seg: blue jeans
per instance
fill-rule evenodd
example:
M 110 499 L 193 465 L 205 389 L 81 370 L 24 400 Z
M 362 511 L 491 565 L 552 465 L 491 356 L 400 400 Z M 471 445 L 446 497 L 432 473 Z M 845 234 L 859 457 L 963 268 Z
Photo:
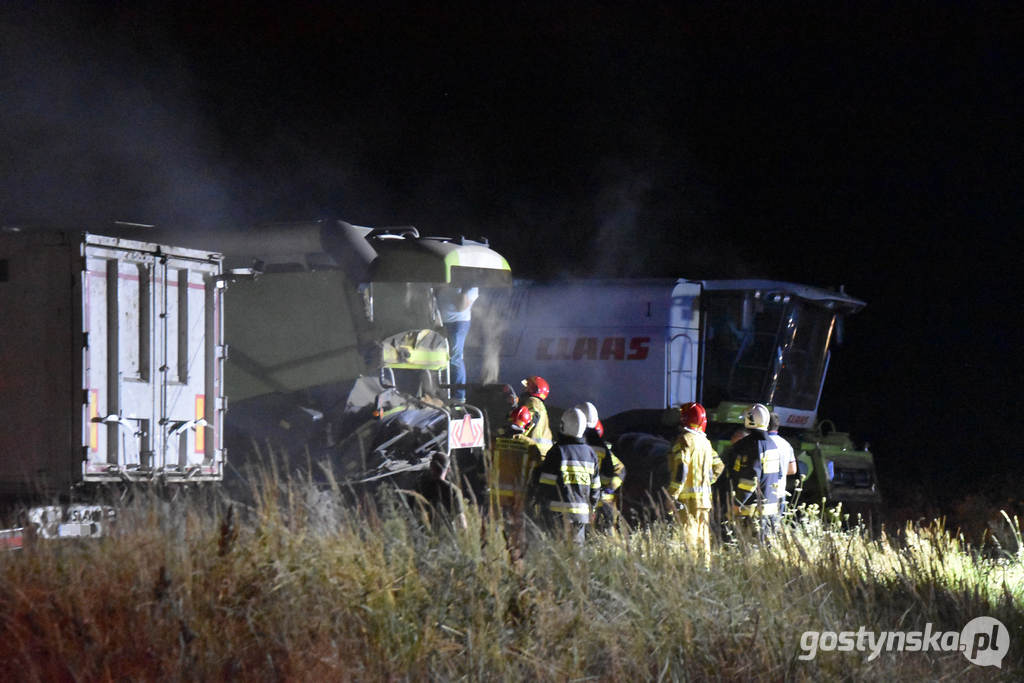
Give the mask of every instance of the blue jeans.
M 450 361 L 450 383 L 456 385 L 466 385 L 467 379 L 464 358 L 464 350 L 465 342 L 469 332 L 471 321 L 453 321 L 445 324 L 449 345 Z M 453 398 L 465 400 L 466 396 L 466 391 L 464 387 L 460 387 L 453 390 Z

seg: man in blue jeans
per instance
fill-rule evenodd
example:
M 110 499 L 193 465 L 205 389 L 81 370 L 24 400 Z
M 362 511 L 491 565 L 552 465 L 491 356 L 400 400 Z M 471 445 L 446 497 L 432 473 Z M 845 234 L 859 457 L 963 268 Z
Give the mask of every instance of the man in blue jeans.
M 464 401 L 466 397 L 465 385 L 467 381 L 463 351 L 471 323 L 471 308 L 479 294 L 478 287 L 467 288 L 449 287 L 438 291 L 437 301 L 449 342 L 450 364 L 450 382 L 454 385 L 461 385 L 453 390 L 453 399 Z

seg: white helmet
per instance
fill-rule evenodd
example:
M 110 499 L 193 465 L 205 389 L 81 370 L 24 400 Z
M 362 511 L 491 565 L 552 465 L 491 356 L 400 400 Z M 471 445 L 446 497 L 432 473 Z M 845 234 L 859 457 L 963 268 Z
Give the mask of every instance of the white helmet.
M 591 429 L 595 427 L 599 419 L 598 412 L 595 405 L 590 402 L 585 402 L 576 405 L 574 408 L 583 412 L 586 418 L 586 427 Z
M 586 428 L 586 416 L 583 411 L 573 407 L 573 409 L 565 411 L 562 415 L 560 423 L 560 432 L 564 435 L 576 438 L 582 437 Z
M 749 409 L 744 412 L 744 424 L 746 428 L 750 429 L 767 430 L 770 418 L 770 414 L 767 407 L 759 403 L 755 403 Z

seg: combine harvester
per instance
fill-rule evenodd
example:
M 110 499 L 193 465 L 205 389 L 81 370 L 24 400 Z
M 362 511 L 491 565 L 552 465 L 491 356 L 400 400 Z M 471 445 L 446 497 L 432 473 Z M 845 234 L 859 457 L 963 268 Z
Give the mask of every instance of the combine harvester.
M 518 282 L 510 289 L 489 291 L 474 308 L 474 326 L 466 354 L 484 373 L 498 368 L 502 380 L 514 382 L 529 375 L 543 376 L 551 385 L 550 403 L 553 413 L 586 400 L 598 405 L 607 435 L 620 441 L 616 452 L 628 465 L 623 505 L 636 505 L 665 482 L 664 457 L 678 425 L 678 405 L 691 401 L 701 402 L 708 410 L 708 435 L 720 455 L 742 423 L 741 411 L 756 401 L 770 406 L 780 416 L 781 434 L 793 443 L 803 481 L 802 501 L 842 505 L 845 511 L 869 513 L 881 504 L 871 452 L 856 447 L 850 438 L 817 415 L 833 344 L 841 337 L 844 316 L 858 312 L 866 304 L 844 293 L 792 283 L 758 280 L 649 280 Z M 484 349 L 499 349 L 496 356 L 488 356 Z
M 483 412 L 472 404 L 449 401 L 449 353 L 436 305 L 435 291 L 446 286 L 506 287 L 512 282 L 507 261 L 481 241 L 421 236 L 414 227 L 366 228 L 336 220 L 268 226 L 255 232 L 217 236 L 214 246 L 226 256 L 226 267 L 242 270 L 226 292 L 225 337 L 229 345 L 224 379 L 231 406 L 226 421 L 229 481 L 269 456 L 286 459 L 292 469 L 308 468 L 309 461 L 329 466 L 330 474 L 315 466 L 311 476 L 371 487 L 385 480 L 407 488 L 420 476 L 436 453 L 450 455 L 466 469 L 480 469 L 486 429 Z

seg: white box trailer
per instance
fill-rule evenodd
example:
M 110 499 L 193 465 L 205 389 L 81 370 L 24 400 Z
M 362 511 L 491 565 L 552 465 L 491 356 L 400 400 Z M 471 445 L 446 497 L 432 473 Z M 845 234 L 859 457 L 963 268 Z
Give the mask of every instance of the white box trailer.
M 0 496 L 6 501 L 53 499 L 89 483 L 219 481 L 223 473 L 222 423 L 226 406 L 223 392 L 222 293 L 222 256 L 203 251 L 102 236 L 83 232 L 34 232 L 5 229 L 0 232 L 0 415 Z

